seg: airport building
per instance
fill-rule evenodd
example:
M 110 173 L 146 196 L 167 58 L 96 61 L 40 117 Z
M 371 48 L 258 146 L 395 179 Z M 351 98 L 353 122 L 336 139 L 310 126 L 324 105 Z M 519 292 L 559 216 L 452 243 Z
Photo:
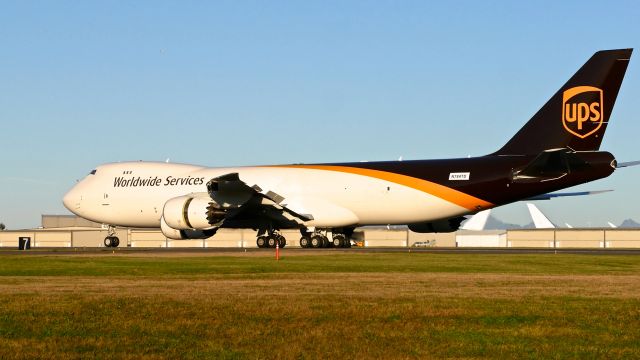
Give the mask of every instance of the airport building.
M 640 248 L 640 229 L 625 229 L 615 228 L 496 230 L 478 231 L 462 230 L 451 233 L 416 233 L 404 228 L 365 228 L 356 229 L 352 238 L 357 246 L 372 247 L 482 247 L 501 248 L 505 247 L 524 248 Z M 104 247 L 103 241 L 107 234 L 107 229 L 100 225 L 72 215 L 42 215 L 42 228 L 33 229 L 0 231 L 0 247 L 18 248 L 20 236 L 29 238 L 31 247 Z M 248 229 L 239 230 L 231 229 L 221 229 L 213 238 L 194 240 L 176 240 L 168 239 L 157 229 L 116 229 L 122 247 L 161 248 L 207 248 L 226 247 L 257 248 L 255 231 Z M 285 230 L 281 232 L 287 240 L 287 247 L 299 247 L 300 232 L 294 230 Z

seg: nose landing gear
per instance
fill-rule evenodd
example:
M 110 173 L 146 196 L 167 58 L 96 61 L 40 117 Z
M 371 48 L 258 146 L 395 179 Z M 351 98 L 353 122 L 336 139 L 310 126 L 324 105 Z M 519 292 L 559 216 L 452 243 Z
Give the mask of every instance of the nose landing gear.
M 108 234 L 106 238 L 105 236 L 104 242 L 104 246 L 107 247 L 112 247 L 114 248 L 119 246 L 120 242 L 119 238 L 116 235 L 115 231 L 115 227 L 109 224 L 108 229 Z

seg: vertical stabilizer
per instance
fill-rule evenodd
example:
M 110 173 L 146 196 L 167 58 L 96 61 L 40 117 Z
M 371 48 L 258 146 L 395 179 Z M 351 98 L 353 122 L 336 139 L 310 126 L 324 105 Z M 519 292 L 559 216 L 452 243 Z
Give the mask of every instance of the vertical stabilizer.
M 527 206 L 533 221 L 536 228 L 541 229 L 555 228 L 556 227 L 533 203 L 527 203 Z
M 537 154 L 549 149 L 568 148 L 578 151 L 597 151 L 601 143 L 632 53 L 632 49 L 603 50 L 595 53 L 540 109 L 495 155 L 528 155 Z
M 474 215 L 462 225 L 460 229 L 465 230 L 470 230 L 479 231 L 484 230 L 490 214 L 492 209 L 488 209 L 477 213 Z

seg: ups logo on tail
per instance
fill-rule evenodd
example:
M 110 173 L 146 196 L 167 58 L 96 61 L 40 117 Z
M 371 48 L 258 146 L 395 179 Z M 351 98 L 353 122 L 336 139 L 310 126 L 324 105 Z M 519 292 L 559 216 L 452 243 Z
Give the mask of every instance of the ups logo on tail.
M 596 132 L 601 126 L 603 122 L 603 91 L 598 88 L 590 86 L 579 86 L 564 90 L 563 95 L 562 120 L 565 128 L 569 133 L 581 138 L 585 138 Z

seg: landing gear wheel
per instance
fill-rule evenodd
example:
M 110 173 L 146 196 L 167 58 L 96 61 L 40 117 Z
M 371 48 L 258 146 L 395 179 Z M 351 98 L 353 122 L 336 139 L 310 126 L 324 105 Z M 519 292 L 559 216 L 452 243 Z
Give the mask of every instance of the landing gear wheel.
M 277 238 L 279 248 L 284 248 L 286 245 L 286 238 L 282 235 L 278 235 Z
M 344 236 L 345 235 L 338 234 L 333 236 L 333 239 L 332 244 L 333 242 L 333 247 L 337 248 L 341 248 L 345 247 L 345 244 L 346 240 Z
M 330 248 L 332 246 L 332 242 L 330 241 L 329 240 L 327 237 L 323 237 L 323 246 L 321 247 L 326 248 Z
M 311 238 L 311 247 L 315 249 L 326 247 L 329 245 L 329 239 L 321 235 L 313 235 Z
M 261 248 L 265 248 L 267 243 L 267 238 L 264 236 L 259 236 L 256 241 L 258 247 Z
M 300 239 L 300 247 L 303 248 L 307 248 L 311 247 L 311 238 L 307 236 L 302 236 Z
M 278 240 L 276 236 L 272 235 L 271 235 L 267 237 L 267 247 L 271 248 L 275 248 Z
M 119 244 L 119 239 L 116 235 L 115 226 L 111 225 L 108 225 L 107 231 L 107 235 L 104 240 L 104 243 L 103 241 L 105 247 L 117 247 Z
M 311 239 L 310 244 L 312 248 L 320 248 L 324 246 L 324 240 L 327 239 L 320 235 L 315 235 L 311 237 Z

